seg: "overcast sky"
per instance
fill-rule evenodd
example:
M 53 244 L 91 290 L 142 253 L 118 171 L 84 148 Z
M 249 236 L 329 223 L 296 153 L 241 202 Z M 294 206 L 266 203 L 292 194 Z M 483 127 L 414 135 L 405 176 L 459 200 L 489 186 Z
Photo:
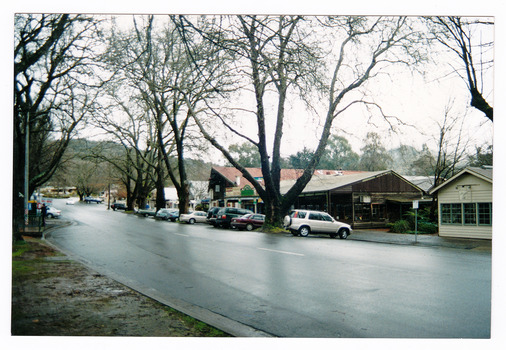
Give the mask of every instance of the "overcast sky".
M 488 121 L 482 113 L 469 106 L 470 96 L 464 80 L 454 72 L 454 67 L 461 67 L 461 62 L 456 56 L 445 52 L 443 46 L 433 45 L 431 62 L 418 65 L 413 73 L 402 65 L 390 67 L 388 75 L 381 75 L 368 81 L 368 95 L 367 100 L 377 102 L 382 108 L 384 113 L 399 119 L 402 123 L 393 122 L 394 128 L 382 118 L 376 109 L 368 110 L 363 106 L 356 105 L 337 118 L 333 125 L 333 133 L 346 137 L 356 152 L 360 153 L 367 132 L 376 132 L 383 136 L 383 141 L 386 148 L 391 149 L 403 144 L 420 149 L 425 142 L 434 151 L 437 145 L 436 141 L 439 131 L 438 123 L 442 123 L 445 109 L 451 104 L 451 114 L 458 116 L 464 121 L 463 137 L 470 140 L 469 145 L 470 149 L 487 144 L 491 144 L 493 139 L 493 123 Z M 321 106 L 315 113 L 307 110 L 303 104 L 292 98 L 286 105 L 284 140 L 281 151 L 284 157 L 306 148 L 315 149 L 321 133 L 322 125 L 325 119 L 327 102 L 322 101 Z M 235 124 L 241 126 L 241 132 L 257 140 L 255 119 L 246 114 L 246 118 L 237 117 Z M 490 103 L 494 105 L 492 90 L 494 80 L 493 70 L 489 70 L 485 80 L 485 94 Z M 254 110 L 255 103 L 253 94 L 244 93 L 239 102 L 240 107 Z M 266 113 L 271 121 L 271 131 L 273 130 L 276 110 L 275 99 L 271 104 L 266 97 Z M 132 15 L 117 16 L 117 21 L 124 29 L 132 25 Z M 483 34 L 483 41 L 492 40 L 494 29 L 490 26 Z M 213 160 L 218 161 L 223 158 L 219 152 L 210 150 Z M 243 142 L 243 140 L 228 138 L 226 143 Z M 268 137 L 272 143 L 272 131 Z
M 390 128 L 389 124 L 377 117 L 369 119 L 371 115 L 362 107 L 353 107 L 335 120 L 333 126 L 334 132 L 347 138 L 356 152 L 360 152 L 366 132 L 373 131 L 383 135 L 386 148 L 394 148 L 402 144 L 412 145 L 420 150 L 423 143 L 433 144 L 434 138 L 438 131 L 437 123 L 442 120 L 445 107 L 452 101 L 454 106 L 452 112 L 466 117 L 464 132 L 472 139 L 471 144 L 481 145 L 485 143 L 491 143 L 493 138 L 493 123 L 487 121 L 481 112 L 468 107 L 470 98 L 464 81 L 455 74 L 448 76 L 449 64 L 441 62 L 439 66 L 421 66 L 419 71 L 427 71 L 425 76 L 413 75 L 401 67 L 391 76 L 373 80 L 375 84 L 370 84 L 370 93 L 381 106 L 386 114 L 397 117 L 409 126 L 398 125 L 394 133 Z M 452 6 L 446 7 L 439 1 L 425 1 L 422 7 L 407 6 L 399 1 L 383 1 L 380 7 L 376 1 L 361 1 L 365 6 L 354 4 L 340 4 L 337 10 L 334 2 L 311 2 L 311 6 L 301 1 L 293 1 L 288 5 L 271 2 L 256 1 L 254 6 L 227 1 L 215 1 L 211 3 L 204 1 L 194 1 L 190 4 L 175 4 L 165 7 L 163 1 L 154 2 L 146 1 L 141 3 L 129 1 L 106 3 L 94 1 L 89 1 L 84 4 L 70 4 L 60 1 L 47 1 L 42 4 L 30 0 L 16 6 L 16 11 L 36 12 L 41 11 L 62 12 L 66 11 L 96 13 L 202 13 L 295 13 L 318 14 L 344 13 L 359 14 L 406 14 L 410 15 L 456 13 L 484 15 L 495 15 L 493 8 L 489 11 L 482 8 L 478 11 L 465 12 L 467 1 L 453 2 L 459 4 L 457 9 Z M 290 117 L 286 124 L 282 154 L 287 156 L 307 147 L 313 150 L 319 138 L 322 123 L 325 117 L 325 110 L 320 110 L 318 115 L 311 115 L 301 104 L 292 103 L 287 106 L 286 115 Z M 243 130 L 250 130 L 250 135 L 254 138 L 255 128 L 245 124 Z M 493 96 L 487 96 L 494 106 Z M 486 84 L 491 86 L 492 75 Z M 436 10 L 429 10 L 431 2 Z

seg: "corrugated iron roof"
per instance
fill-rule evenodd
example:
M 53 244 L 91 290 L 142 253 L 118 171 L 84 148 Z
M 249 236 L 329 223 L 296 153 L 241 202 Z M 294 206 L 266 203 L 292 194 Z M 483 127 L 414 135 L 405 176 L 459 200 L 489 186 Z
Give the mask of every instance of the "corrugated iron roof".
M 237 177 L 239 177 L 240 187 L 247 185 L 253 186 L 242 174 L 239 170 L 233 167 L 216 166 L 212 168 L 233 184 L 237 182 Z M 341 176 L 346 175 L 366 173 L 362 171 L 333 170 L 328 170 L 316 169 L 313 176 Z M 297 180 L 303 173 L 303 169 L 281 169 L 281 181 Z M 263 176 L 261 168 L 244 168 L 250 173 L 252 177 L 256 178 L 259 183 L 263 185 Z
M 457 178 L 464 174 L 464 173 L 468 173 L 491 183 L 493 182 L 493 167 L 467 167 L 449 179 L 438 186 L 430 190 L 430 195 L 436 192 L 443 187 L 444 187 L 452 182 Z
M 384 174 L 391 172 L 390 170 L 382 170 L 384 171 L 366 172 L 357 172 L 348 174 L 344 174 L 340 176 L 326 175 L 314 175 L 301 193 L 322 192 L 327 191 L 371 179 Z M 296 180 L 284 180 L 286 181 L 281 181 L 280 188 L 282 194 L 285 194 L 292 187 Z
M 401 176 L 390 170 L 375 171 L 371 172 L 366 171 L 316 170 L 314 174 L 309 182 L 301 193 L 324 192 L 361 182 L 370 180 L 383 175 L 391 173 L 401 178 L 422 191 L 420 187 Z M 280 190 L 281 194 L 286 194 L 296 181 L 302 174 L 304 170 L 294 169 L 281 169 L 281 173 Z M 232 167 L 213 167 L 213 169 L 224 177 L 233 184 L 236 183 L 236 177 L 239 177 L 240 187 L 247 185 L 252 186 L 250 182 L 245 179 L 240 171 Z M 262 173 L 260 168 L 246 168 L 253 177 L 258 178 L 262 177 Z M 263 185 L 263 181 L 259 182 Z
M 469 169 L 470 171 L 480 175 L 481 176 L 490 180 L 491 182 L 493 179 L 493 168 L 491 167 L 470 167 L 466 169 Z

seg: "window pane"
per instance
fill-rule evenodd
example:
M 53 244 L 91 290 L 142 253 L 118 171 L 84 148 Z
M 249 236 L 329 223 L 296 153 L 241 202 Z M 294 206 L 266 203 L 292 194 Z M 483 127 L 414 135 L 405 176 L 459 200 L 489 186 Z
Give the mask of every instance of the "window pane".
M 317 213 L 310 213 L 309 216 L 309 220 L 321 220 L 321 215 Z
M 332 219 L 330 215 L 326 214 L 322 214 L 323 220 L 325 221 L 332 222 Z
M 474 203 L 465 203 L 464 206 L 464 224 L 476 224 L 476 204 Z
M 462 222 L 462 207 L 460 203 L 458 204 L 451 204 L 451 223 L 454 224 L 461 224 Z
M 450 204 L 441 204 L 441 223 L 444 224 L 450 224 L 451 222 L 451 208 Z
M 478 213 L 479 225 L 491 225 L 492 223 L 492 203 L 478 203 Z

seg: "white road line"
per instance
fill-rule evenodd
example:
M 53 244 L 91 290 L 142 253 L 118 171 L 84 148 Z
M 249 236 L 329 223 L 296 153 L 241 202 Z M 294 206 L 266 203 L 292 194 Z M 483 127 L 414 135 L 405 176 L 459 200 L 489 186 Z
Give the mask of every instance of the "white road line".
M 289 255 L 304 256 L 304 254 L 295 253 L 291 252 L 282 251 L 278 250 L 274 250 L 265 248 L 257 248 L 260 250 L 275 252 Z
M 182 234 L 173 232 L 173 234 L 185 237 L 190 237 L 190 235 L 186 234 Z

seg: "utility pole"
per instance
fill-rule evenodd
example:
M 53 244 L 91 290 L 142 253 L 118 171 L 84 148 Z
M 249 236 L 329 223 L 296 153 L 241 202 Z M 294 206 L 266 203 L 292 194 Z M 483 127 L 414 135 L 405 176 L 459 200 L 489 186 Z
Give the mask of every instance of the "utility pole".
M 29 196 L 29 134 L 30 130 L 29 125 L 30 113 L 29 110 L 26 117 L 25 128 L 25 154 L 24 189 L 24 206 L 25 228 L 29 223 L 29 210 L 28 206 Z

